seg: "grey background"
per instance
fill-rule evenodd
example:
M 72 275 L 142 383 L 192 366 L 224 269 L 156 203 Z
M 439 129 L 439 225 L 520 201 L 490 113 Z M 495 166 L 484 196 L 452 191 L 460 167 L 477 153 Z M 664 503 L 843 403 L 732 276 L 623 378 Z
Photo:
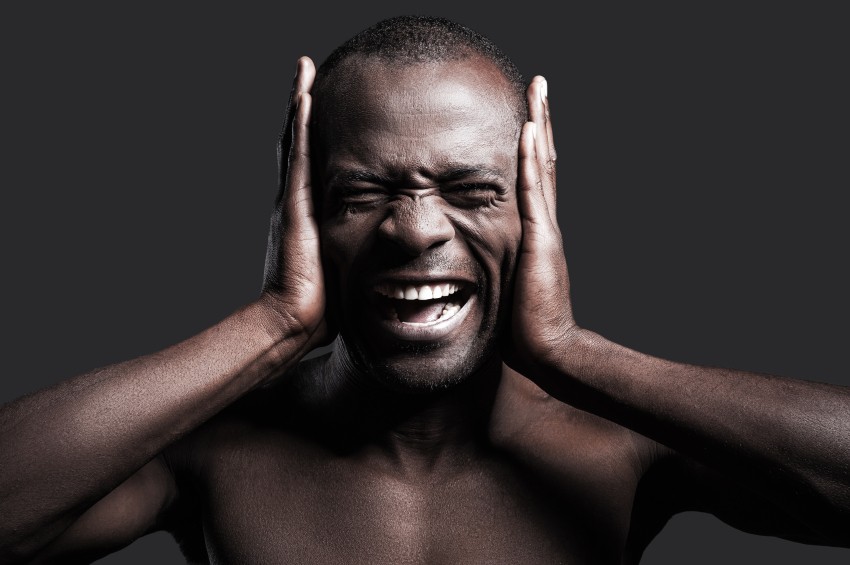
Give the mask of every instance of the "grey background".
M 659 6 L 562 6 L 557 15 L 532 2 L 473 10 L 456 1 L 378 7 L 311 2 L 298 9 L 284 2 L 4 3 L 0 9 L 0 149 L 3 353 L 2 402 L 92 368 L 158 350 L 195 333 L 256 297 L 260 285 L 268 215 L 275 190 L 275 143 L 296 58 L 305 53 L 320 62 L 336 44 L 380 18 L 401 13 L 426 13 L 451 17 L 492 37 L 529 77 L 539 73 L 548 77 L 559 152 L 559 218 L 564 232 L 577 322 L 622 344 L 670 359 L 850 384 L 844 360 L 848 333 L 847 223 L 842 193 L 848 190 L 848 41 L 841 14 L 820 8 Z M 643 563 L 847 563 L 850 550 L 807 546 L 739 533 L 709 516 L 688 514 L 676 517 L 649 548 Z M 157 533 L 101 563 L 181 563 L 180 555 L 168 536 Z

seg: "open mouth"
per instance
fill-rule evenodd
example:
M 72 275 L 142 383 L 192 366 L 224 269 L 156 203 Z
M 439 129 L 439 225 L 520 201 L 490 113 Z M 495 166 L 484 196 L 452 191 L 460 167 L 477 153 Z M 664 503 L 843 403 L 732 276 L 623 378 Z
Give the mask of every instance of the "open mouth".
M 435 325 L 448 321 L 457 314 L 469 299 L 473 291 L 473 285 L 463 282 L 450 282 L 449 281 L 424 284 L 400 284 L 390 283 L 380 284 L 375 287 L 376 300 L 380 313 L 385 320 L 394 321 L 411 326 L 423 327 Z

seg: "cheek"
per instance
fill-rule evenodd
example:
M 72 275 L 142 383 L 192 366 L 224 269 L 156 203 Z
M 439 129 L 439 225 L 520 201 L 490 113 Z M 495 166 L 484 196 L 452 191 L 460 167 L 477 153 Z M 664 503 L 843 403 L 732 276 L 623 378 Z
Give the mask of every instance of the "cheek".
M 516 201 L 512 201 L 510 208 L 506 212 L 506 216 L 503 221 L 501 229 L 503 236 L 503 243 L 509 256 L 514 260 L 519 252 L 522 236 L 522 226 L 519 212 Z
M 366 218 L 354 216 L 350 219 L 325 218 L 320 227 L 320 239 L 322 260 L 327 297 L 329 301 L 329 310 L 335 318 L 334 323 L 343 323 L 338 317 L 346 311 L 345 305 L 350 303 L 351 297 L 348 291 L 353 288 L 351 279 L 358 273 L 358 262 L 362 260 L 364 249 L 368 249 L 370 238 L 374 232 Z
M 320 238 L 323 260 L 344 271 L 346 266 L 353 262 L 375 232 L 375 223 L 368 214 L 352 214 L 354 215 L 339 216 L 323 219 L 320 229 Z
M 521 223 L 515 200 L 510 200 L 482 210 L 474 214 L 466 215 L 456 221 L 470 244 L 476 249 L 482 260 L 493 268 L 501 271 L 512 270 L 521 242 Z
M 504 301 L 505 297 L 512 294 L 512 285 L 520 248 L 522 235 L 521 230 L 521 223 L 518 215 L 513 215 L 502 223 L 500 229 L 497 233 L 500 235 L 499 246 L 500 251 L 499 264 L 499 288 L 500 302 Z
M 510 307 L 513 290 L 513 283 L 522 237 L 521 222 L 516 204 L 512 202 L 510 206 L 506 207 L 498 217 L 494 217 L 487 227 L 488 235 L 485 235 L 485 240 L 492 257 L 491 286 L 494 311 L 493 315 L 503 319 L 505 310 Z

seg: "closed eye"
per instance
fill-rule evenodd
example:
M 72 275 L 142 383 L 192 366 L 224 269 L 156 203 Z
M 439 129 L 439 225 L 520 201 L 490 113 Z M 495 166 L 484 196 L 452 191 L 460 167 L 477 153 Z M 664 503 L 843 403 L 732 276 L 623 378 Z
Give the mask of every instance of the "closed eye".
M 386 201 L 389 195 L 385 189 L 374 187 L 336 186 L 331 190 L 338 207 L 348 212 L 367 209 Z
M 498 196 L 502 194 L 502 189 L 498 186 L 488 183 L 465 182 L 453 184 L 448 186 L 443 189 L 444 198 L 454 204 L 457 205 L 473 207 L 493 204 Z
M 348 201 L 371 201 L 377 199 L 381 199 L 387 197 L 387 191 L 382 189 L 372 188 L 365 189 L 361 188 L 350 188 L 343 191 L 342 195 L 342 199 Z

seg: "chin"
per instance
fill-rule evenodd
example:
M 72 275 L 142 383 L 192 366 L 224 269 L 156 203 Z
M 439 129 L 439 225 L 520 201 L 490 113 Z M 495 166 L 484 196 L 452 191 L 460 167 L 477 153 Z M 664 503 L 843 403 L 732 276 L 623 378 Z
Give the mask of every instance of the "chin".
M 353 342 L 342 337 L 342 344 L 350 361 L 359 371 L 383 387 L 400 393 L 417 394 L 448 390 L 467 381 L 488 366 L 488 362 L 497 354 L 495 345 L 497 340 L 494 335 L 484 339 L 479 337 L 448 345 L 433 343 L 422 343 L 396 344 L 392 351 L 376 351 L 366 344 Z
M 404 394 L 421 394 L 450 389 L 466 382 L 492 365 L 493 360 L 498 358 L 498 339 L 504 320 L 504 302 L 494 299 L 494 292 L 480 278 L 468 275 L 474 270 L 468 267 L 443 276 L 436 284 L 427 280 L 429 288 L 422 289 L 427 284 L 382 277 L 375 282 L 346 285 L 348 291 L 339 302 L 339 320 L 340 338 L 338 350 L 356 373 L 382 388 Z M 440 279 L 430 271 L 421 278 Z

